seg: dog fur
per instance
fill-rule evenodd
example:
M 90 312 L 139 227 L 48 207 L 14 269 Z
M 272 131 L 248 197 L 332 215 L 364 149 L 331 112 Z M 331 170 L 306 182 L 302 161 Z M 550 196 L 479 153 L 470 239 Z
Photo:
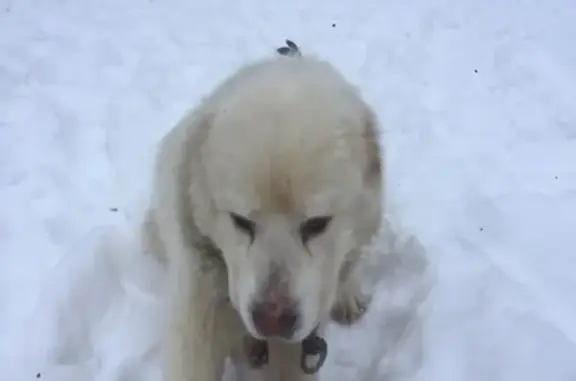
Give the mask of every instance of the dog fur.
M 165 343 L 165 381 L 221 381 L 226 356 L 237 350 L 246 337 L 263 339 L 255 328 L 249 310 L 251 303 L 261 298 L 267 287 L 281 289 L 299 303 L 300 325 L 290 340 L 270 340 L 270 367 L 280 381 L 316 380 L 315 376 L 304 375 L 299 366 L 300 342 L 318 326 L 321 332 L 330 319 L 343 324 L 350 324 L 359 319 L 369 301 L 361 297 L 351 273 L 364 245 L 381 228 L 383 168 L 380 147 L 376 139 L 377 121 L 374 113 L 355 88 L 327 62 L 308 56 L 286 57 L 280 55 L 244 66 L 224 81 L 168 133 L 160 143 L 157 155 L 152 200 L 143 229 L 147 246 L 168 264 L 170 280 L 169 325 Z M 325 230 L 304 243 L 298 232 L 305 220 L 315 216 L 332 216 Z M 235 225 L 230 213 L 245 217 L 256 225 L 253 237 Z M 272 272 L 279 279 L 270 287 Z

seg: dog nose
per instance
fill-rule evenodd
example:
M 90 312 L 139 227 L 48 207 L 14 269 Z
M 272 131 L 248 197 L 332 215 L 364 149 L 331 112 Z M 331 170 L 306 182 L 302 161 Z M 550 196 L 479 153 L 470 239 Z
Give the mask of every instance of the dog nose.
M 252 311 L 252 319 L 256 329 L 260 335 L 267 337 L 276 336 L 288 339 L 292 337 L 297 327 L 299 319 L 298 309 L 296 303 L 290 302 L 267 301 L 254 304 Z

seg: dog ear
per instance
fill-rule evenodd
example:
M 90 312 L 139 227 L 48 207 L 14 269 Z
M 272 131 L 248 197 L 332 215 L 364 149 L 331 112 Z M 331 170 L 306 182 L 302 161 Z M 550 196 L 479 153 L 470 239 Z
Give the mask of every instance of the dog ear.
M 368 182 L 379 181 L 381 178 L 383 169 L 381 156 L 382 154 L 377 134 L 378 122 L 376 115 L 371 109 L 367 107 L 364 119 L 364 129 L 363 138 L 365 143 L 367 159 L 365 177 Z
M 213 121 L 215 117 L 215 113 L 202 110 L 194 114 L 187 123 L 193 124 L 189 129 L 189 135 L 185 137 L 184 145 L 186 146 L 182 160 L 179 168 L 182 174 L 182 178 L 179 185 L 186 188 L 182 203 L 185 205 L 183 212 L 189 218 L 188 225 L 195 225 L 198 229 L 201 236 L 208 235 L 212 228 L 214 209 L 213 202 L 210 191 L 207 187 L 206 176 L 206 170 L 203 166 L 201 157 L 204 144 L 212 127 Z M 190 195 L 195 192 L 194 198 Z

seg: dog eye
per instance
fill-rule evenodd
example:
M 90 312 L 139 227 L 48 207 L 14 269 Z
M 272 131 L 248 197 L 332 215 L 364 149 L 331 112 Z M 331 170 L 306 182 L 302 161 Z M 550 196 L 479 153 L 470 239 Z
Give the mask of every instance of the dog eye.
M 251 220 L 239 215 L 234 213 L 230 213 L 231 218 L 233 223 L 236 228 L 249 236 L 251 240 L 254 240 L 256 226 L 255 222 Z
M 323 233 L 327 228 L 329 224 L 332 219 L 332 216 L 321 216 L 317 217 L 314 217 L 307 220 L 300 226 L 300 233 L 302 241 L 303 241 L 305 245 L 308 240 L 317 236 Z

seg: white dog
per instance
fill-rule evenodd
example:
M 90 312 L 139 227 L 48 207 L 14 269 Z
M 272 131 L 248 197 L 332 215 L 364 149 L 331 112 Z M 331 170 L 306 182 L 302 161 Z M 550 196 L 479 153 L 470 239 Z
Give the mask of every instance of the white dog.
M 382 168 L 380 148 L 376 138 L 377 121 L 373 112 L 357 91 L 327 62 L 301 55 L 293 42 L 277 56 L 243 67 L 216 88 L 162 140 L 158 153 L 152 204 L 148 213 L 144 232 L 151 249 L 167 260 L 170 268 L 170 321 L 166 344 L 165 381 L 221 381 L 225 358 L 245 341 L 269 344 L 270 370 L 281 380 L 315 380 L 316 375 L 304 373 L 300 361 L 303 341 L 313 333 L 319 335 L 329 319 L 351 324 L 361 316 L 367 301 L 361 298 L 350 275 L 362 247 L 380 229 L 382 210 Z

